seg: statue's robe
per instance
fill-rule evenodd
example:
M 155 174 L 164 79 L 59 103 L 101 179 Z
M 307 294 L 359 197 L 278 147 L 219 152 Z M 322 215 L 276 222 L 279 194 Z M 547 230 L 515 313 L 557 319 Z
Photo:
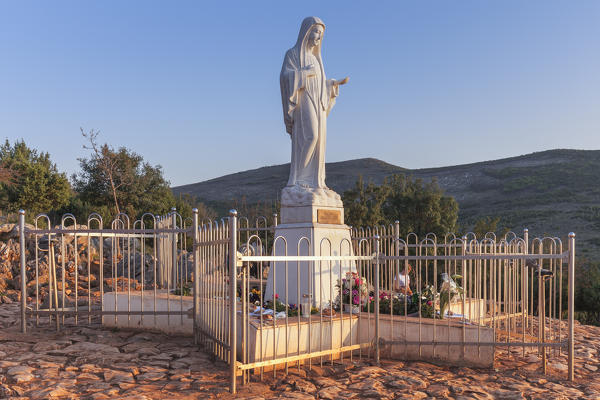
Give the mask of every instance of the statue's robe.
M 323 22 L 317 17 L 308 17 L 303 21 L 296 45 L 286 52 L 280 76 L 282 101 L 286 131 L 291 135 L 292 143 L 292 150 L 290 172 L 288 186 L 299 186 L 305 188 L 319 188 L 326 189 L 325 182 L 325 164 L 326 120 L 338 94 L 338 86 L 333 84 L 334 80 L 327 80 L 324 71 L 321 55 L 321 43 L 310 51 L 307 44 L 311 28 L 316 25 L 324 26 Z M 312 64 L 317 76 L 307 76 L 311 73 L 303 69 Z

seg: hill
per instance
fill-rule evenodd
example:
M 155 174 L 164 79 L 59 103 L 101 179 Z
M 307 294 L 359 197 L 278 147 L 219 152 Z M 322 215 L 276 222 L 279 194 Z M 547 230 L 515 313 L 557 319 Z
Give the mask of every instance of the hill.
M 352 187 L 359 175 L 378 184 L 387 176 L 397 173 L 402 173 L 426 180 L 436 179 L 446 193 L 455 197 L 460 206 L 459 222 L 464 229 L 469 229 L 477 219 L 485 216 L 500 217 L 502 226 L 518 231 L 526 227 L 535 235 L 550 234 L 564 236 L 571 231 L 577 232 L 578 240 L 578 254 L 600 259 L 600 164 L 600 151 L 562 149 L 539 152 L 510 158 L 446 167 L 422 169 L 407 169 L 371 158 L 332 163 L 326 165 L 328 186 L 340 193 Z M 289 163 L 241 172 L 202 182 L 171 188 L 176 195 L 188 193 L 220 212 L 224 211 L 237 201 L 244 198 L 247 204 L 276 200 L 282 187 L 286 184 L 289 172 Z

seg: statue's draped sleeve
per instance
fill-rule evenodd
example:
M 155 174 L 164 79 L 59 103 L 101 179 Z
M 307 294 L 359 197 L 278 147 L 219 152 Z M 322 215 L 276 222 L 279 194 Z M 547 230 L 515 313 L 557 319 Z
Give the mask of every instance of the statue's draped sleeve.
M 299 57 L 296 53 L 295 49 L 291 49 L 286 52 L 280 76 L 280 81 L 285 125 L 287 133 L 291 135 L 293 127 L 293 114 L 295 109 L 299 102 L 300 91 L 305 87 L 306 80 L 308 79 L 308 71 L 302 69 L 299 61 Z
M 335 85 L 335 80 L 333 79 L 328 79 L 326 82 L 326 88 L 328 96 L 327 114 L 328 116 L 336 101 L 336 98 L 339 94 L 339 85 Z

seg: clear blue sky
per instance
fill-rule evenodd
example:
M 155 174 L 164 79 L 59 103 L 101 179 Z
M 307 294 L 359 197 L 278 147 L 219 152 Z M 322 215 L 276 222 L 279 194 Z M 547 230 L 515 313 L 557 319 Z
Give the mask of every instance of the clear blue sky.
M 434 167 L 508 157 L 553 148 L 600 149 L 600 1 L 429 1 L 352 2 L 316 1 L 228 2 L 76 1 L 0 2 L 0 135 L 13 141 L 22 137 L 30 146 L 49 152 L 60 169 L 70 174 L 78 170 L 77 158 L 86 156 L 79 128 L 101 130 L 100 140 L 133 149 L 153 164 L 160 164 L 173 185 L 186 184 L 261 166 L 289 162 L 290 142 L 283 125 L 278 76 L 285 51 L 295 43 L 302 18 L 313 14 L 322 18 L 327 26 L 322 46 L 327 76 L 334 78 L 350 75 L 350 83 L 343 88 L 328 122 L 327 162 L 372 156 L 408 168 Z

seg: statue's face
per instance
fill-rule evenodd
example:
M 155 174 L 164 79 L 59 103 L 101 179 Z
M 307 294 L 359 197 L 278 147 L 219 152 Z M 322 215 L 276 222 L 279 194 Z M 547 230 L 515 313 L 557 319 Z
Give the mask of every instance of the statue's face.
M 311 28 L 311 30 L 309 34 L 308 43 L 309 47 L 314 47 L 319 45 L 321 41 L 323 33 L 323 27 L 320 25 L 316 25 Z

